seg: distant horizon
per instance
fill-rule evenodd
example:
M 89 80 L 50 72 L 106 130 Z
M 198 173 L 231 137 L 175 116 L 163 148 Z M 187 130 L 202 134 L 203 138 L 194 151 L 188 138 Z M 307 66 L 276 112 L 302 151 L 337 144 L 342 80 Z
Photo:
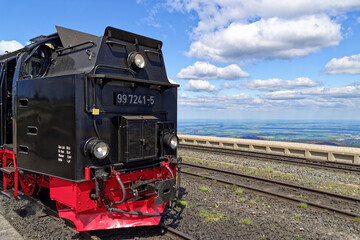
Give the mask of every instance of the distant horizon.
M 312 120 L 308 119 L 304 120 L 296 119 L 291 120 L 285 119 L 234 119 L 184 119 L 178 121 L 178 133 L 192 135 L 225 137 L 264 140 L 307 143 L 326 145 L 360 147 L 360 120 L 338 120 L 332 119 L 324 120 Z
M 360 119 L 315 119 L 317 118 L 310 119 L 312 118 L 304 119 L 290 119 L 270 118 L 265 119 L 261 118 L 179 118 L 178 116 L 178 121 L 187 120 L 191 120 L 195 121 L 199 120 L 204 121 L 225 120 L 225 121 L 229 120 L 250 121 L 292 121 L 356 121 L 360 122 Z

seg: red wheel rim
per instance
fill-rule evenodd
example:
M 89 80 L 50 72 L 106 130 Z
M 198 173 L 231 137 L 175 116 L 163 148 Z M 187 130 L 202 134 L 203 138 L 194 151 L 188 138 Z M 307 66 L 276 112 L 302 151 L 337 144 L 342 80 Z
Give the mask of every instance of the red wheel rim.
M 19 177 L 20 184 L 22 188 L 23 193 L 30 196 L 31 195 L 34 193 L 36 186 L 36 176 L 33 174 L 20 174 Z

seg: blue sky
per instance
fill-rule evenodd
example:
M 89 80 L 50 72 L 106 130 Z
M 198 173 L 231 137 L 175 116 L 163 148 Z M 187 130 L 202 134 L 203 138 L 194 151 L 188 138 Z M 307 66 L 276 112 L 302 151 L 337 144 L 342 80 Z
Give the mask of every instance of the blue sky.
M 49 1 L 3 1 L 2 6 L 2 19 L 6 19 L 6 24 L 2 24 L 0 35 L 0 55 L 6 50 L 11 51 L 27 44 L 29 39 L 39 35 L 47 35 L 55 32 L 55 25 L 71 28 L 96 35 L 102 35 L 106 26 L 111 26 L 161 40 L 164 44 L 163 50 L 168 76 L 171 80 L 180 84 L 179 95 L 179 118 L 286 119 L 337 119 L 360 120 L 360 43 L 360 0 L 329 1 L 325 0 L 295 0 L 291 1 L 279 0 L 260 0 L 256 1 L 240 0 L 175 0 L 153 1 L 148 0 L 126 1 L 64 1 L 60 3 Z

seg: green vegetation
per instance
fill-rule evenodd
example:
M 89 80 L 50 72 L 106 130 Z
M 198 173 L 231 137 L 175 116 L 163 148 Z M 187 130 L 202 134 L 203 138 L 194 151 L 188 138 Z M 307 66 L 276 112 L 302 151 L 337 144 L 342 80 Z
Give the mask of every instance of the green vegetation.
M 243 189 L 241 188 L 237 188 L 235 191 L 236 194 L 239 195 L 243 194 Z
M 280 173 L 276 173 L 272 175 L 274 176 L 272 177 L 276 178 L 280 178 L 282 175 Z
M 301 202 L 299 206 L 302 208 L 307 208 L 308 204 L 307 206 L 307 203 Z
M 217 182 L 217 180 L 215 179 L 213 179 L 213 183 L 216 184 Z
M 246 225 L 250 225 L 251 224 L 251 220 L 247 218 L 239 220 L 240 223 Z
M 238 201 L 238 202 L 243 203 L 245 202 L 245 198 L 240 198 Z
M 295 217 L 297 219 L 299 219 L 303 216 L 300 214 L 296 214 Z
M 355 219 L 354 217 L 354 222 L 355 222 L 360 224 L 360 217 L 356 217 Z
M 181 206 L 185 208 L 189 208 L 188 202 L 184 200 L 178 199 L 176 201 L 176 205 Z
M 251 205 L 256 205 L 258 203 L 254 200 L 250 200 L 248 203 Z
M 273 168 L 268 167 L 264 169 L 264 172 L 267 173 L 273 173 L 274 172 Z
M 260 199 L 260 197 L 258 195 L 255 199 L 255 201 L 259 201 Z
M 205 186 L 201 186 L 200 189 L 201 192 L 206 193 L 210 192 L 212 190 L 210 188 Z
M 221 213 L 213 211 L 202 209 L 200 209 L 199 212 L 199 216 L 205 220 L 207 222 L 216 222 L 223 219 L 226 219 L 225 215 Z

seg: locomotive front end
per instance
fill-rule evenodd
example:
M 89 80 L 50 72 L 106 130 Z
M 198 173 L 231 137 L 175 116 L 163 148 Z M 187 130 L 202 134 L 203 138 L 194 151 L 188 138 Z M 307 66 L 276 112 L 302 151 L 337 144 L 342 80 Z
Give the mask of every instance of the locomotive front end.
M 56 202 L 60 217 L 70 219 L 79 231 L 128 227 L 159 224 L 165 205 L 174 200 L 178 187 L 176 181 L 177 169 L 181 163 L 177 157 L 176 150 L 178 146 L 177 128 L 177 84 L 170 83 L 167 77 L 162 52 L 162 42 L 142 36 L 110 27 L 106 28 L 104 35 L 99 37 L 57 26 L 57 33 L 37 40 L 33 45 L 18 57 L 21 68 L 16 86 L 16 98 L 14 102 L 16 111 L 15 126 L 16 141 L 14 150 L 17 155 L 18 168 L 27 176 L 35 176 L 36 184 L 50 189 L 50 198 Z M 29 133 L 29 125 L 36 129 L 36 134 Z

